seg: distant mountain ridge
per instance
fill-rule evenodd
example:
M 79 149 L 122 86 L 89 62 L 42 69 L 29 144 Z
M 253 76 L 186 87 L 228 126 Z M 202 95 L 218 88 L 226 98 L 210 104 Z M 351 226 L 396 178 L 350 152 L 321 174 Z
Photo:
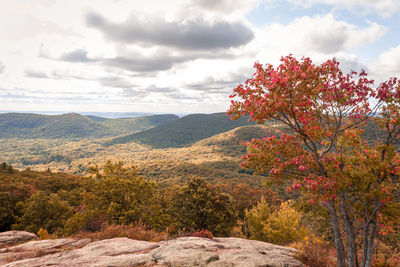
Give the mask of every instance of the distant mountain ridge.
M 121 119 L 109 119 L 96 116 L 85 116 L 75 113 L 71 113 L 59 115 L 44 115 L 28 113 L 5 113 L 0 115 L 0 138 L 51 138 L 70 138 L 111 137 L 140 131 L 154 127 L 173 120 L 177 120 L 179 117 L 173 114 L 159 115 Z
M 172 121 L 147 130 L 125 136 L 117 137 L 106 143 L 106 145 L 111 145 L 128 143 L 133 142 L 150 145 L 155 148 L 180 147 L 191 144 L 214 135 L 234 129 L 241 126 L 250 125 L 254 125 L 254 122 L 249 122 L 247 118 L 241 118 L 237 120 L 230 120 L 228 115 L 224 113 L 215 113 L 211 114 L 194 114 L 188 115 L 177 120 Z

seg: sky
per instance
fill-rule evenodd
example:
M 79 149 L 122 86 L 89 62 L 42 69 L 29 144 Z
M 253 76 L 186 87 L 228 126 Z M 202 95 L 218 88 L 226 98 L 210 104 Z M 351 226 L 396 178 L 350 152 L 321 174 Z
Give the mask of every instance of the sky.
M 179 113 L 210 113 L 227 111 L 230 102 L 229 97 L 235 87 L 252 76 L 254 62 L 278 64 L 281 57 L 291 54 L 297 57 L 310 57 L 316 65 L 335 56 L 344 71 L 365 69 L 371 77 L 380 82 L 394 76 L 400 77 L 400 0 L 163 0 L 0 0 L 0 111 L 122 112 Z

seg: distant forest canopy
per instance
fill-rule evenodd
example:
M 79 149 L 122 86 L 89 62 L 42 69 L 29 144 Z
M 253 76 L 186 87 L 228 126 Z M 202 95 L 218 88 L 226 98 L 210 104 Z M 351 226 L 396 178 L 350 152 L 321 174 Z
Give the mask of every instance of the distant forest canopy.
M 99 117 L 108 119 L 129 118 L 143 117 L 157 115 L 163 115 L 170 114 L 172 113 L 159 112 L 161 113 L 155 112 L 105 112 L 107 111 L 101 112 L 92 112 L 78 111 L 73 112 L 84 116 L 93 117 Z M 71 113 L 70 111 L 32 111 L 10 110 L 0 110 L 0 114 L 7 113 L 28 113 L 42 115 L 59 115 Z M 175 113 L 177 116 L 182 117 L 187 115 L 190 113 Z
M 35 138 L 47 138 L 51 139 L 62 138 L 96 138 L 128 134 L 154 127 L 172 120 L 176 120 L 180 117 L 170 114 L 131 118 L 110 119 L 94 116 L 85 116 L 75 113 L 71 113 L 59 115 L 44 115 L 25 113 L 5 113 L 0 115 L 0 138 L 13 138 L 13 137 L 30 139 Z

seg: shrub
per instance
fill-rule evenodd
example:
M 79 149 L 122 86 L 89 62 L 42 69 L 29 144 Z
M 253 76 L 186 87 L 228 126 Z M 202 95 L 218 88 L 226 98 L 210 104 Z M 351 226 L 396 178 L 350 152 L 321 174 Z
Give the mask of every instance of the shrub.
M 375 251 L 376 249 L 375 256 L 373 262 L 373 266 L 380 267 L 393 267 L 400 266 L 400 254 L 397 248 L 394 248 L 380 241 L 377 241 L 376 244 Z
M 310 238 L 306 236 L 303 241 L 294 243 L 291 246 L 297 249 L 299 253 L 295 257 L 307 266 L 310 267 L 322 267 L 320 266 L 329 267 L 333 267 L 337 266 L 335 248 L 327 243 L 318 238 L 313 235 L 312 234 Z
M 250 211 L 246 211 L 246 215 L 247 219 L 250 236 L 249 238 L 281 245 L 286 245 L 296 241 L 302 240 L 307 234 L 307 230 L 301 225 L 302 214 L 290 206 L 290 202 L 283 202 L 280 207 L 273 212 L 263 197 L 260 202 L 254 207 Z
M 42 191 L 38 191 L 26 200 L 17 204 L 17 208 L 21 211 L 21 216 L 17 218 L 17 223 L 13 227 L 17 229 L 24 230 L 31 232 L 38 232 L 41 227 L 52 233 L 63 228 L 65 222 L 73 213 L 72 207 L 65 201 L 61 200 L 59 196 L 55 194 L 48 195 Z
M 267 242 L 268 240 L 266 233 L 264 230 L 266 223 L 272 212 L 270 207 L 266 201 L 263 197 L 261 199 L 256 206 L 255 206 L 250 210 L 246 210 L 246 216 L 250 235 L 250 239 L 253 239 L 262 241 Z
M 143 223 L 139 222 L 134 225 L 115 225 L 103 224 L 102 229 L 96 232 L 80 232 L 73 237 L 80 238 L 89 238 L 93 240 L 100 240 L 113 238 L 118 237 L 125 237 L 137 240 L 156 242 L 169 239 L 168 233 L 164 232 L 157 232 L 151 229 L 148 229 Z
M 192 233 L 188 236 L 193 237 L 198 237 L 212 239 L 214 238 L 212 233 L 209 230 L 205 229 L 200 230 L 202 231 L 197 231 L 193 233 Z
M 43 240 L 44 239 L 54 239 L 58 238 L 57 234 L 49 234 L 47 230 L 42 228 L 40 228 L 38 232 L 37 231 L 37 236 L 38 234 L 39 238 Z
M 279 209 L 274 211 L 271 215 L 266 224 L 264 230 L 266 233 L 268 241 L 275 244 L 283 245 L 287 245 L 293 242 L 301 240 L 307 235 L 307 229 L 302 226 L 301 221 L 303 215 L 290 206 L 290 202 L 285 202 L 281 204 Z

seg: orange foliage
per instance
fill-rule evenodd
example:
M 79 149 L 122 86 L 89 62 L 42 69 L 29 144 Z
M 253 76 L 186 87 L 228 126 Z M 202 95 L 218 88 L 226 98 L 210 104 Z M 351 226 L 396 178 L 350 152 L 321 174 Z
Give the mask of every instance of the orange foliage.
M 139 222 L 134 225 L 115 225 L 103 224 L 102 229 L 96 232 L 80 232 L 73 237 L 78 238 L 89 238 L 92 240 L 100 240 L 113 238 L 118 237 L 125 237 L 137 240 L 156 242 L 169 239 L 169 234 L 165 232 L 157 232 L 151 229 L 148 229 L 147 226 L 140 222 Z
M 193 237 L 200 237 L 205 238 L 212 239 L 214 238 L 212 233 L 210 233 L 212 232 L 206 229 L 202 229 L 201 231 L 197 231 L 193 233 L 192 233 L 188 236 Z

